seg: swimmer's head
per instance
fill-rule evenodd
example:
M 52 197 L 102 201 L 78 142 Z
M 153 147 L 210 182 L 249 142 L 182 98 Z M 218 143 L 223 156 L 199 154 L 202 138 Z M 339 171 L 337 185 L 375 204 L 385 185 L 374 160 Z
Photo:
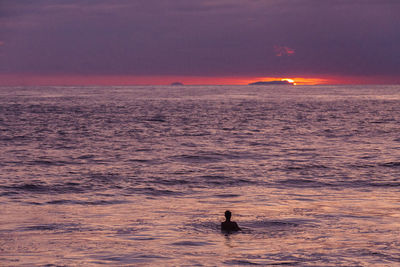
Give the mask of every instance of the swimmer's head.
M 230 219 L 232 214 L 231 213 L 229 210 L 226 210 L 225 213 L 226 220 L 229 221 Z

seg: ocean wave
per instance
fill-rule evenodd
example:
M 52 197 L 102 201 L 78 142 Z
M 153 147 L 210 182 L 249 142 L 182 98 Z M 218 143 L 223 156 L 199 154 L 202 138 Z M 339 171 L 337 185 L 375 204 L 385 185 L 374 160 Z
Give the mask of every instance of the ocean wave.
M 46 202 L 45 204 L 54 205 L 88 205 L 93 206 L 112 205 L 128 203 L 128 201 L 122 200 L 102 200 L 90 201 L 76 200 L 72 200 L 62 199 L 60 200 L 55 200 Z
M 180 196 L 184 195 L 184 192 L 180 191 L 176 191 L 167 189 L 159 189 L 152 187 L 134 187 L 132 188 L 128 188 L 124 189 L 124 195 L 141 194 L 147 195 L 150 196 Z
M 80 184 L 69 183 L 63 184 L 45 185 L 47 184 L 23 183 L 25 184 L 20 184 L 8 186 L 0 186 L 2 189 L 10 194 L 17 194 L 26 192 L 35 193 L 55 193 L 59 194 L 68 193 L 82 193 L 86 191 L 92 189 L 88 186 L 84 186 Z
M 396 168 L 400 167 L 400 162 L 386 162 L 384 163 L 380 163 L 379 166 L 385 167 Z
M 299 178 L 291 178 L 287 179 L 279 180 L 276 185 L 280 185 L 294 187 L 323 187 L 338 186 L 333 183 L 328 183 L 320 181 L 316 179 L 315 180 L 311 179 Z

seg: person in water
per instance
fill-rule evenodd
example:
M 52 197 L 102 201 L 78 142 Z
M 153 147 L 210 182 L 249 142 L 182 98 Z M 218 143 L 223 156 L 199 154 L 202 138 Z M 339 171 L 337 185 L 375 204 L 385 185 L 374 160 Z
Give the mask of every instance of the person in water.
M 231 220 L 232 213 L 228 210 L 226 211 L 225 212 L 225 216 L 226 220 L 225 221 L 221 223 L 221 231 L 229 232 L 233 232 L 240 231 L 241 229 L 236 222 L 232 221 Z

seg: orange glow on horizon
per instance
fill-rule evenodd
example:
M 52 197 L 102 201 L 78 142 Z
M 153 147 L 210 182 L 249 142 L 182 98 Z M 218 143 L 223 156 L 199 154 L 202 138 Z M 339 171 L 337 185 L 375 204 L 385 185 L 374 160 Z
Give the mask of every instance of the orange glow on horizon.
M 89 85 L 110 86 L 114 85 L 118 86 L 129 85 L 168 85 L 174 82 L 180 82 L 186 85 L 245 85 L 259 81 L 280 81 L 285 80 L 296 85 L 307 85 L 362 84 L 400 84 L 398 77 L 324 77 L 255 77 L 243 76 L 229 77 L 225 76 L 221 77 L 197 76 L 141 76 L 119 75 L 54 75 L 8 74 L 0 74 L 0 86 L 70 86 Z M 379 83 L 383 81 L 385 83 Z
M 253 79 L 249 82 L 262 81 L 287 81 L 293 84 L 294 85 L 314 85 L 333 84 L 339 84 L 341 83 L 334 79 L 312 78 L 298 77 L 291 78 L 273 77 L 272 77 L 258 77 L 260 78 Z
M 282 81 L 286 81 L 294 85 L 298 85 L 297 84 L 293 79 L 285 78 L 280 80 Z

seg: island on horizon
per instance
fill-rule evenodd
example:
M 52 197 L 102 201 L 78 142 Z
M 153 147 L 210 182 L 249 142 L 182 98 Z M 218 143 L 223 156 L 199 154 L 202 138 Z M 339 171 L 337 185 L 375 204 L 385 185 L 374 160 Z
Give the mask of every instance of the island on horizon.
M 252 83 L 247 84 L 249 85 L 294 85 L 293 83 L 286 80 L 281 81 L 277 80 L 273 81 L 260 81 Z
M 179 82 L 174 82 L 169 85 L 174 86 L 180 86 L 185 85 L 183 83 Z

